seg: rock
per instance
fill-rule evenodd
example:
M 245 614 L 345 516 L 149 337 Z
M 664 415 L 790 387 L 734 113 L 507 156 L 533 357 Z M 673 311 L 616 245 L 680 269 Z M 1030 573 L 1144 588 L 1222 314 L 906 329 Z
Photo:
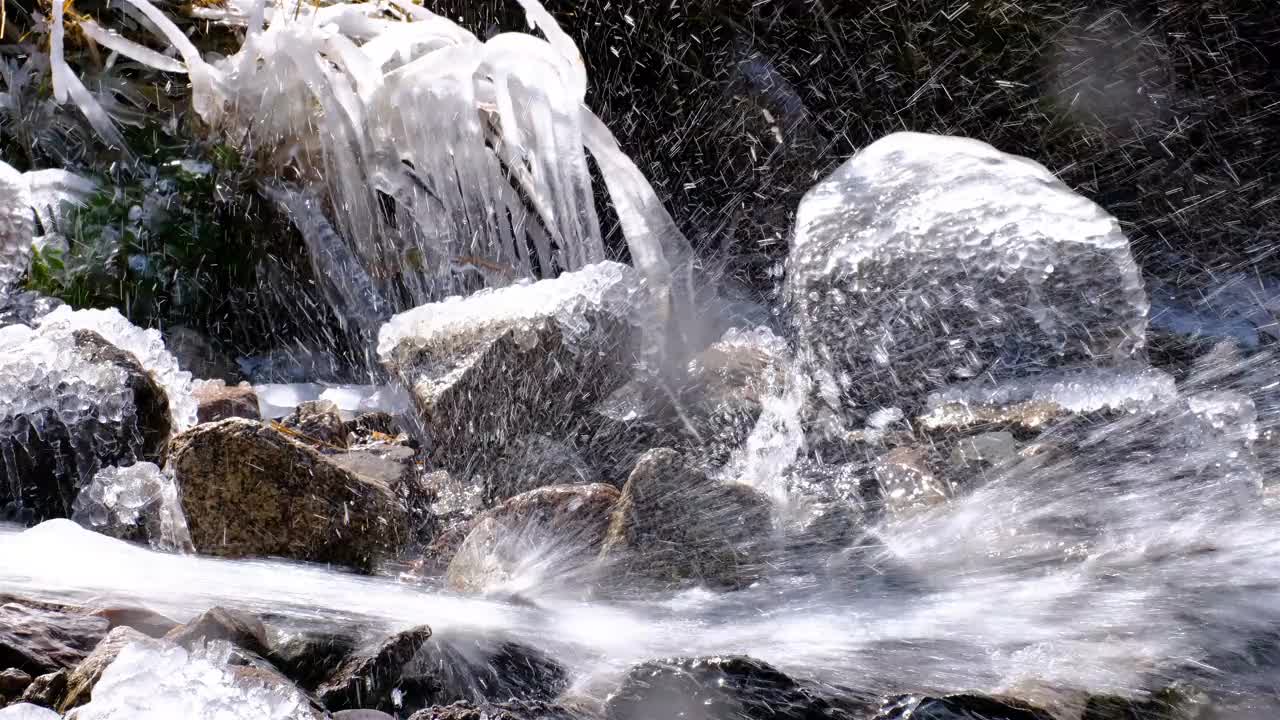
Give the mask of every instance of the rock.
M 598 475 L 575 448 L 567 443 L 537 434 L 531 434 L 519 438 L 505 449 L 501 460 L 497 462 L 494 470 L 484 477 L 483 501 L 488 506 L 531 490 L 551 485 L 589 484 L 598 482 Z
M 60 720 L 60 715 L 46 708 L 36 705 L 24 703 L 19 703 L 0 710 L 0 720 Z
M 264 656 L 303 689 L 313 690 L 325 680 L 330 673 L 357 650 L 356 640 L 348 635 L 310 632 L 289 632 L 276 630 L 268 632 L 271 639 L 269 651 Z
M 679 415 L 666 393 L 652 381 L 636 379 L 624 384 L 594 406 L 582 422 L 586 458 L 599 473 L 602 480 L 619 487 L 624 484 L 640 456 L 654 447 L 684 448 L 692 440 L 680 426 Z
M 857 716 L 841 713 L 840 708 L 766 663 L 745 656 L 723 656 L 704 658 L 678 658 L 650 661 L 632 668 L 614 693 L 608 697 L 605 716 L 609 720 L 648 720 L 656 718 L 680 718 L 691 720 L 816 720 L 822 718 L 846 718 L 852 720 Z
M 89 702 L 93 689 L 106 669 L 117 657 L 123 648 L 133 642 L 150 640 L 147 636 L 131 628 L 121 627 L 113 630 L 94 648 L 93 652 L 75 667 L 68 677 L 66 691 L 55 707 L 61 714 Z
M 412 715 L 409 720 L 586 720 L 587 716 L 560 705 L 542 702 L 517 702 L 487 703 L 476 705 L 463 703 L 427 708 Z
M 363 708 L 395 711 L 397 704 L 393 697 L 405 667 L 431 638 L 431 630 L 425 625 L 392 635 L 371 648 L 353 655 L 343 662 L 315 692 L 329 710 L 359 709 Z
M 119 627 L 129 627 L 153 638 L 160 638 L 178 625 L 176 621 L 164 615 L 148 609 L 135 607 L 110 607 L 93 610 L 90 614 L 109 620 L 109 629 L 113 630 Z
M 245 383 L 237 385 L 227 385 L 223 380 L 208 380 L 194 383 L 193 393 L 197 402 L 197 416 L 200 423 L 214 422 L 233 417 L 238 417 L 253 420 L 261 419 L 257 394 L 253 387 Z
M 364 412 L 343 424 L 347 433 L 361 441 L 378 440 L 387 440 L 398 437 L 402 432 L 398 422 L 392 414 L 382 411 Z
M 1018 457 L 1019 445 L 1011 432 L 1002 431 L 982 433 L 964 438 L 957 442 L 951 453 L 951 461 L 953 466 L 973 469 L 990 468 Z
M 226 641 L 239 648 L 264 657 L 268 654 L 268 645 L 266 628 L 258 618 L 250 614 L 222 607 L 214 607 L 191 621 L 173 629 L 165 636 L 165 640 L 190 650 L 194 649 L 198 644 L 219 640 Z
M 1017 700 L 970 694 L 958 694 L 941 697 L 908 697 L 896 699 L 886 704 L 873 720 L 1055 720 L 1045 711 Z
M 56 707 L 66 692 L 68 680 L 70 673 L 69 669 L 62 669 L 53 673 L 49 673 L 36 677 L 23 693 L 19 701 L 47 708 Z
M 313 562 L 327 562 L 368 570 L 381 557 L 397 549 L 407 536 L 407 518 L 392 489 L 342 469 L 314 450 L 267 426 L 235 418 L 198 426 L 174 439 L 169 462 L 177 481 L 192 540 L 198 552 L 227 557 L 277 556 Z
M 154 464 L 147 462 L 139 462 L 127 467 L 110 467 L 100 470 L 89 484 L 80 491 L 73 506 L 72 519 L 78 524 L 99 533 L 127 541 L 144 542 L 156 549 L 169 552 L 190 552 L 191 542 L 186 522 L 178 500 L 178 492 L 172 477 Z
M 107 620 L 95 617 L 33 608 L 13 603 L 0 605 L 0 667 L 20 669 L 34 677 L 77 665 L 84 659 L 107 633 Z
M 461 701 L 479 703 L 511 700 L 532 701 L 550 701 L 560 695 L 569 685 L 568 675 L 564 667 L 541 651 L 518 643 L 477 634 L 451 634 L 448 638 L 432 637 L 405 668 L 400 684 L 404 709 L 409 711 Z
M 772 533 L 771 502 L 747 486 L 717 483 L 700 471 L 690 468 L 679 454 L 669 448 L 655 449 L 641 456 L 622 491 L 601 554 L 603 560 L 620 563 L 625 572 L 674 585 L 691 580 L 718 586 L 737 587 L 751 582 L 759 576 L 759 554 Z
M 236 362 L 228 355 L 218 350 L 208 338 L 197 330 L 182 326 L 172 326 L 164 331 L 164 343 L 177 360 L 180 366 L 197 378 L 220 381 L 224 383 L 235 383 L 240 381 L 243 376 Z M 213 419 L 222 419 L 230 415 Z
M 625 381 L 637 356 L 640 334 L 635 307 L 646 295 L 633 268 L 605 261 L 534 284 L 514 285 L 423 306 L 395 316 L 380 331 L 378 353 L 387 370 L 405 380 L 427 425 L 434 466 L 468 477 L 484 470 L 510 440 L 534 433 L 560 438 L 593 405 Z
M 357 709 L 359 710 L 343 710 L 332 714 L 333 720 L 396 720 L 394 716 L 375 710 Z
M 952 497 L 954 491 L 946 479 L 938 477 L 930 468 L 923 451 L 917 448 L 901 447 L 893 449 L 873 463 L 873 473 L 879 485 L 880 498 L 886 510 L 896 516 L 903 516 L 915 511 L 944 503 Z
M 613 486 L 597 483 L 588 485 L 561 485 L 539 488 L 519 495 L 480 516 L 472 525 L 449 565 L 446 578 L 449 587 L 460 591 L 479 592 L 521 587 L 550 573 L 561 584 L 575 574 L 589 572 L 601 548 L 610 524 L 610 513 L 620 495 Z
M 8 697 L 12 698 L 20 696 L 31 683 L 33 679 L 31 675 L 17 668 L 10 668 L 0 672 L 0 697 Z
M 160 461 L 171 427 L 170 409 L 164 389 L 133 356 L 108 343 L 102 336 L 83 329 L 64 335 L 50 331 L 48 335 L 11 325 L 0 334 L 0 398 L 10 399 L 0 402 L 0 448 L 6 460 L 0 464 L 0 508 L 9 503 L 23 511 L 17 515 L 28 523 L 69 516 L 78 488 L 89 481 L 100 467 L 142 460 Z
M 348 444 L 347 432 L 338 406 L 329 400 L 316 400 L 300 403 L 293 412 L 281 420 L 280 424 L 292 431 L 303 441 L 309 444 L 330 449 L 345 449 Z
M 963 138 L 896 132 L 868 146 L 808 192 L 798 208 L 784 291 L 801 356 L 826 400 L 857 420 L 879 407 L 901 406 L 911 414 L 927 394 L 955 381 L 982 376 L 997 380 L 1034 374 L 1053 367 L 1121 365 L 1142 357 L 1148 307 L 1138 269 L 1116 220 L 1031 160 L 1001 153 L 985 143 Z

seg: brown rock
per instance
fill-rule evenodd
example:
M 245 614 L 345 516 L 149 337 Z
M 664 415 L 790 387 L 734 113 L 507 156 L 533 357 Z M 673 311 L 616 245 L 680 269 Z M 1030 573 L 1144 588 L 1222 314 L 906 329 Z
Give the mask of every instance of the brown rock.
M 281 420 L 280 424 L 287 428 L 304 442 L 320 447 L 332 449 L 345 449 L 348 445 L 348 435 L 337 404 L 327 400 L 314 400 L 300 403 L 291 414 Z
M 368 571 L 381 558 L 397 549 L 407 536 L 407 519 L 391 488 L 343 469 L 313 449 L 266 425 L 235 418 L 196 427 L 174 439 L 170 460 L 193 542 L 198 552 L 227 557 L 277 556 L 306 561 L 334 563 Z
M 390 636 L 374 647 L 350 657 L 339 666 L 317 690 L 317 696 L 331 710 L 366 708 L 392 711 L 395 706 L 391 696 L 407 664 L 431 637 L 431 629 L 426 626 L 420 626 Z
M 617 489 L 609 485 L 596 483 L 587 485 L 561 485 L 539 488 L 516 496 L 480 516 L 472 526 L 450 563 L 446 576 L 447 585 L 456 590 L 475 592 L 496 589 L 519 573 L 525 563 L 541 563 L 551 560 L 562 567 L 556 572 L 559 578 L 576 570 L 585 570 L 599 553 L 608 529 L 611 511 L 620 496 Z
M 252 653 L 263 656 L 267 654 L 267 639 L 266 628 L 258 618 L 249 614 L 221 607 L 214 607 L 191 621 L 175 628 L 165 635 L 165 639 L 190 650 L 200 643 L 222 640 Z
M 120 627 L 113 630 L 99 643 L 92 653 L 71 672 L 67 679 L 66 692 L 56 705 L 58 712 L 65 714 L 73 708 L 86 704 L 90 700 L 92 690 L 106 669 L 127 645 L 140 640 L 146 640 L 147 636 L 129 627 Z
M 900 447 L 890 451 L 875 462 L 872 472 L 879 483 L 882 502 L 887 510 L 897 516 L 946 502 L 953 495 L 949 483 L 935 475 L 927 464 L 923 451 L 910 447 Z
M 422 710 L 411 716 L 410 720 L 583 720 L 590 716 L 553 703 L 512 701 L 500 703 L 486 703 L 479 705 L 464 703 L 433 707 Z
M 196 384 L 193 393 L 197 403 L 197 416 L 200 423 L 213 422 L 233 417 L 237 417 L 255 420 L 260 419 L 258 399 L 255 390 L 248 383 L 230 386 L 219 379 Z
M 167 348 L 177 359 L 181 368 L 190 372 L 194 377 L 212 379 L 233 383 L 242 378 L 242 373 L 234 360 L 217 349 L 207 337 L 198 331 L 184 326 L 171 326 L 164 331 L 164 341 Z
M 67 690 L 68 680 L 71 672 L 67 669 L 62 669 L 55 672 L 42 675 L 35 678 L 22 694 L 18 701 L 49 708 L 54 708 L 60 703 Z
M 33 679 L 31 675 L 17 668 L 10 668 L 0 672 L 0 697 L 19 697 L 31 683 Z
M 74 666 L 81 662 L 106 634 L 108 622 L 101 618 L 38 609 L 12 603 L 0 606 L 0 667 L 16 668 L 35 676 Z
M 607 561 L 620 563 L 625 572 L 674 585 L 693 579 L 715 585 L 737 587 L 758 578 L 761 546 L 772 534 L 771 502 L 761 494 L 746 486 L 718 483 L 690 466 L 673 450 L 662 448 L 646 452 L 636 463 L 615 509 L 601 555 Z
M 131 607 L 94 609 L 90 614 L 107 619 L 109 623 L 109 629 L 113 630 L 119 627 L 127 627 L 132 628 L 149 637 L 156 638 L 162 637 L 179 624 L 174 620 L 154 611 L 143 608 Z

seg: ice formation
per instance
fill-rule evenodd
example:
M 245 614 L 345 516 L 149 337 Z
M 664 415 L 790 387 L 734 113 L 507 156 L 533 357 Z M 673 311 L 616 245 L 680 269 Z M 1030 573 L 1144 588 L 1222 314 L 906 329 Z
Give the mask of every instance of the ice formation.
M 206 648 L 192 652 L 163 641 L 149 639 L 126 646 L 106 670 L 93 690 L 91 701 L 74 712 L 75 720 L 173 720 L 177 718 L 205 718 L 211 720 L 303 720 L 317 717 L 302 694 L 297 689 L 270 686 L 262 682 L 238 677 L 227 665 L 228 643 L 212 643 Z
M 598 162 L 636 262 L 656 296 L 688 297 L 689 246 L 636 166 L 621 151 L 611 133 L 583 104 L 588 80 L 577 47 L 536 0 L 519 0 L 531 25 L 544 35 L 502 32 L 483 42 L 447 19 L 408 2 L 314 5 L 293 0 L 233 0 L 221 6 L 192 9 L 195 16 L 246 28 L 246 38 L 238 53 L 206 62 L 183 33 L 147 0 L 129 0 L 181 54 L 181 66 L 122 38 L 110 36 L 113 50 L 163 71 L 185 70 L 191 80 L 194 109 L 208 124 L 249 149 L 274 151 L 282 173 L 306 179 L 298 193 L 271 191 L 314 245 L 321 241 L 328 249 L 315 262 L 335 264 L 322 274 L 345 276 L 340 314 L 360 318 L 384 304 L 403 308 L 438 300 L 450 294 L 580 268 L 605 258 L 586 156 L 588 148 Z M 355 258 L 369 281 L 339 272 Z M 333 252 L 333 231 L 348 243 L 348 252 Z
M 19 703 L 0 709 L 0 720 L 60 720 L 60 716 L 55 712 L 47 708 L 27 703 Z
M 91 330 L 122 350 L 131 353 L 165 390 L 176 429 L 181 430 L 195 425 L 197 405 L 192 393 L 191 374 L 181 369 L 173 355 L 168 351 L 158 330 L 140 328 L 132 324 L 115 309 L 100 310 L 94 309 L 75 310 L 63 305 L 39 320 L 37 334 L 44 337 L 67 338 L 76 330 Z
M 827 398 L 864 414 L 900 400 L 914 401 L 954 381 L 979 377 L 1015 377 L 1066 364 L 1118 364 L 1142 354 L 1148 306 L 1139 273 L 1117 221 L 1089 200 L 1070 190 L 1041 165 L 966 138 L 897 133 L 868 146 L 807 193 L 798 211 L 785 288 L 802 349 Z
M 625 265 L 607 261 L 549 280 L 503 288 L 482 290 L 464 298 L 455 296 L 437 304 L 420 307 L 394 316 L 379 333 L 378 353 L 386 362 L 404 346 L 422 347 L 454 337 L 480 335 L 494 327 L 508 327 L 523 322 L 554 316 L 571 344 L 576 337 L 586 336 L 592 329 L 587 318 L 591 311 L 619 317 L 634 317 L 637 310 L 636 294 L 640 286 L 636 271 Z
M 92 182 L 62 170 L 46 170 L 22 173 L 0 160 L 0 294 L 7 293 L 26 272 L 36 234 L 35 218 L 39 219 L 42 227 L 47 232 L 53 229 L 62 201 L 76 202 L 95 187 Z
M 127 467 L 110 467 L 100 470 L 89 484 L 79 492 L 75 501 L 72 519 L 79 524 L 100 533 L 127 540 L 146 539 L 153 548 L 166 551 L 183 551 L 193 547 L 173 477 L 151 462 L 139 462 Z

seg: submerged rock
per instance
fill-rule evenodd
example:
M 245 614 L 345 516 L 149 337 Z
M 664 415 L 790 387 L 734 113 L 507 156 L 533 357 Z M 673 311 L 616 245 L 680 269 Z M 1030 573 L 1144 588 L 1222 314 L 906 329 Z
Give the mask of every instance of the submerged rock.
M 78 665 L 107 634 L 108 622 L 102 618 L 34 608 L 14 603 L 0 605 L 0 667 L 20 669 L 32 676 L 38 676 Z
M 451 588 L 471 592 L 506 590 L 520 591 L 526 586 L 553 577 L 559 585 L 572 577 L 585 581 L 603 543 L 610 524 L 610 513 L 619 497 L 618 490 L 609 485 L 597 483 L 588 485 L 561 485 L 538 488 L 512 498 L 476 519 L 448 566 L 446 581 Z
M 651 661 L 632 668 L 616 691 L 609 696 L 605 716 L 609 720 L 649 720 L 655 718 L 679 718 L 690 720 L 816 720 L 823 718 L 854 720 L 857 716 L 763 662 L 742 655 L 701 658 L 676 658 Z
M 340 468 L 315 450 L 270 427 L 238 418 L 198 426 L 173 440 L 170 460 L 196 551 L 226 557 L 252 557 L 275 556 L 315 562 L 328 562 L 368 570 L 380 558 L 397 549 L 407 536 L 407 517 L 391 488 Z
M 431 629 L 425 625 L 395 634 L 382 640 L 377 645 L 352 655 L 333 671 L 329 678 L 317 688 L 317 695 L 329 710 L 357 709 L 363 708 L 393 711 L 397 709 L 396 693 L 406 666 L 431 638 Z
M 80 491 L 75 501 L 72 519 L 81 526 L 109 536 L 128 541 L 145 542 L 157 549 L 167 551 L 188 551 L 191 547 L 191 540 L 173 479 L 153 463 L 140 462 L 124 468 L 110 467 L 99 471 L 89 485 Z
M 614 512 L 601 556 L 605 561 L 619 564 L 619 571 L 669 584 L 679 584 L 690 581 L 732 587 L 744 585 L 759 577 L 762 545 L 770 540 L 772 526 L 770 501 L 758 492 L 743 485 L 719 483 L 692 467 L 674 450 L 663 448 L 650 451 L 640 458 L 627 481 Z
M 928 393 L 954 381 L 982 376 L 998 379 L 1027 375 L 1067 364 L 1114 365 L 1142 356 L 1148 305 L 1137 266 L 1116 220 L 1031 160 L 1001 153 L 985 143 L 963 138 L 897 132 L 866 147 L 807 193 L 798 210 L 785 290 L 802 356 L 828 402 L 862 418 L 879 407 L 914 406 Z
M 389 371 L 405 380 L 427 425 L 435 465 L 467 477 L 481 471 L 509 442 L 532 433 L 558 436 L 598 401 L 626 380 L 637 357 L 640 335 L 636 306 L 644 296 L 637 273 L 627 266 L 606 262 L 528 285 L 515 285 L 423 306 L 395 316 L 379 333 L 379 356 Z

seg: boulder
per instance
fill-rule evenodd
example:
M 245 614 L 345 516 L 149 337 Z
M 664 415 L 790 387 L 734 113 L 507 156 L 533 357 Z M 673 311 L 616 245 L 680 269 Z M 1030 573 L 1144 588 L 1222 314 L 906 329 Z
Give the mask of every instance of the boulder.
M 484 513 L 473 523 L 448 566 L 446 582 L 453 589 L 472 592 L 518 589 L 547 575 L 564 584 L 569 576 L 590 572 L 603 544 L 611 520 L 610 513 L 619 497 L 617 489 L 609 485 L 597 483 L 588 485 L 559 485 L 539 488 L 519 495 Z
M 34 608 L 14 603 L 0 605 L 0 667 L 20 669 L 33 677 L 78 665 L 106 635 L 108 622 L 102 618 Z
M 356 640 L 350 635 L 335 633 L 305 632 L 293 632 L 269 628 L 270 647 L 264 657 L 305 690 L 311 691 L 321 684 L 333 670 L 357 650 Z
M 147 636 L 131 628 L 120 627 L 110 631 L 107 635 L 94 649 L 92 653 L 77 665 L 67 678 L 66 691 L 55 706 L 58 711 L 64 714 L 73 708 L 86 704 L 90 699 L 93 689 L 106 669 L 117 657 L 124 647 L 134 642 L 149 640 Z
M 87 330 L 42 334 L 21 326 L 9 326 L 0 333 L 0 450 L 6 460 L 0 464 L 0 507 L 9 505 L 21 511 L 10 514 L 29 523 L 69 516 L 79 487 L 90 480 L 100 467 L 143 460 L 160 461 L 173 423 L 165 390 L 134 356 L 108 343 L 102 336 Z
M 56 707 L 66 692 L 68 680 L 70 673 L 69 669 L 62 669 L 55 672 L 42 675 L 35 678 L 22 694 L 20 698 L 21 702 L 48 708 Z
M 345 449 L 348 444 L 347 431 L 338 406 L 329 399 L 301 402 L 291 413 L 280 420 L 280 424 L 305 443 L 329 449 Z
M 519 284 L 427 305 L 395 316 L 380 330 L 378 352 L 383 365 L 407 384 L 427 427 L 434 466 L 467 477 L 482 472 L 510 441 L 534 433 L 560 437 L 594 404 L 625 382 L 637 357 L 641 334 L 635 307 L 647 296 L 634 269 L 610 261 L 531 284 Z
M 507 447 L 491 472 L 484 477 L 482 497 L 486 505 L 492 505 L 528 491 L 551 485 L 591 484 L 598 481 L 598 475 L 594 469 L 572 445 L 543 435 L 531 434 L 517 439 Z
M 219 640 L 228 642 L 241 649 L 262 656 L 268 655 L 268 644 L 266 628 L 258 618 L 250 614 L 222 607 L 214 607 L 189 622 L 174 628 L 163 639 L 190 650 L 195 648 L 200 644 Z
M 584 452 L 589 463 L 597 469 L 603 481 L 620 487 L 624 484 L 640 456 L 657 446 L 685 449 L 693 440 L 681 425 L 678 412 L 671 400 L 671 395 L 660 387 L 654 378 L 639 378 L 630 381 L 615 390 L 591 408 L 582 421 L 579 435 L 583 438 Z
M 17 698 L 23 693 L 33 680 L 32 676 L 25 671 L 15 668 L 10 668 L 0 672 L 0 698 Z
M 1122 365 L 1142 358 L 1148 306 L 1140 274 L 1117 221 L 1089 200 L 1077 194 L 1033 161 L 999 152 L 985 143 L 964 138 L 897 132 L 871 144 L 807 192 L 798 209 L 784 292 L 801 357 L 827 401 L 857 421 L 880 407 L 899 406 L 912 413 L 927 394 L 955 381 L 979 377 L 1001 379 L 1031 375 L 1053 367 Z
M 193 391 L 197 404 L 197 418 L 200 423 L 214 422 L 233 417 L 239 417 L 254 420 L 261 419 L 257 394 L 253 387 L 245 383 L 230 386 L 221 380 L 207 380 L 194 384 Z
M 331 711 L 362 708 L 395 711 L 398 705 L 395 696 L 406 666 L 418 653 L 432 636 L 428 626 L 420 626 L 389 636 L 373 646 L 350 656 L 332 672 L 328 679 L 317 688 L 316 695 Z
M 235 418 L 197 426 L 173 440 L 170 459 L 193 544 L 198 552 L 227 557 L 277 556 L 306 561 L 334 563 L 368 571 L 384 555 L 396 550 L 407 537 L 407 518 L 392 488 L 342 469 L 317 451 L 266 425 Z
M 772 533 L 771 502 L 760 493 L 746 486 L 716 482 L 692 467 L 676 451 L 662 447 L 641 456 L 626 483 L 613 514 L 601 555 L 606 562 L 618 564 L 621 572 L 673 585 L 693 581 L 724 587 L 738 587 L 758 579 L 761 569 L 761 555 Z
M 450 633 L 448 637 L 432 637 L 406 667 L 401 679 L 403 709 L 409 711 L 458 702 L 486 703 L 511 700 L 547 702 L 559 696 L 569 685 L 568 674 L 564 667 L 541 651 L 519 643 L 480 634 Z
M 158 612 L 140 607 L 130 607 L 108 606 L 91 610 L 89 614 L 109 620 L 109 629 L 113 630 L 119 627 L 128 627 L 138 631 L 149 637 L 156 638 L 161 637 L 180 624 L 174 620 Z
M 690 720 L 816 720 L 823 718 L 857 718 L 838 703 L 824 697 L 813 689 L 805 687 L 768 664 L 745 656 L 720 656 L 704 658 L 675 658 L 650 661 L 632 668 L 607 702 L 605 715 L 608 720 L 649 720 L 655 718 L 679 718 Z

